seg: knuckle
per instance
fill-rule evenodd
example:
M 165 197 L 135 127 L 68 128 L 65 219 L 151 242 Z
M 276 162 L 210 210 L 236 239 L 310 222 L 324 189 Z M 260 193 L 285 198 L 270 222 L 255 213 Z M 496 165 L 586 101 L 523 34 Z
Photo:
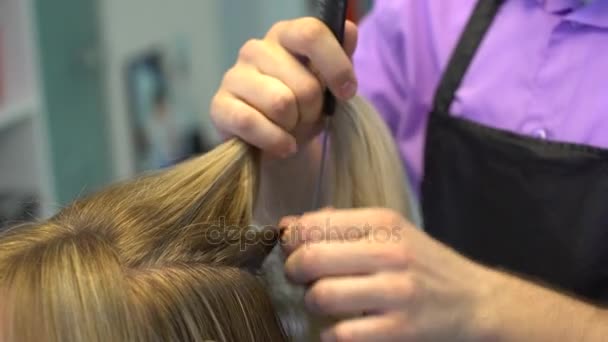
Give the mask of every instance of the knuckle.
M 287 114 L 291 108 L 295 105 L 296 100 L 294 95 L 289 91 L 276 91 L 272 99 L 270 104 L 270 108 L 271 114 L 275 116 L 275 117 L 279 117 Z
M 411 262 L 412 258 L 409 252 L 403 246 L 399 245 L 395 245 L 390 248 L 386 248 L 381 252 L 385 262 L 390 265 L 394 267 L 403 268 L 408 266 Z
M 252 60 L 259 54 L 263 47 L 263 41 L 256 39 L 251 39 L 246 41 L 239 51 L 239 60 L 248 61 Z
M 397 280 L 391 283 L 391 288 L 387 290 L 391 291 L 388 293 L 393 293 L 398 294 L 400 298 L 407 300 L 415 297 L 418 291 L 416 284 L 412 278 L 408 276 L 400 276 Z
M 287 26 L 289 22 L 284 20 L 281 20 L 272 25 L 268 32 L 268 34 L 283 32 Z
M 255 118 L 250 114 L 239 111 L 233 111 L 230 115 L 231 121 L 236 131 L 241 132 L 246 132 L 251 130 L 254 126 L 255 122 Z
M 300 43 L 306 46 L 310 46 L 314 44 L 322 38 L 326 33 L 326 29 L 322 22 L 316 19 L 312 18 L 304 18 L 301 22 L 301 26 L 299 32 L 299 37 Z
M 216 127 L 222 131 L 230 130 L 230 122 L 228 119 L 232 116 L 230 106 L 226 104 L 225 94 L 220 91 L 211 98 L 210 104 L 210 117 L 212 122 Z
M 212 98 L 210 102 L 210 115 L 213 122 L 217 124 L 221 115 L 220 114 L 222 111 L 222 106 L 220 100 L 219 95 L 216 93 Z
M 313 274 L 314 272 L 314 268 L 318 263 L 318 258 L 319 260 L 318 254 L 315 250 L 309 247 L 302 249 L 302 252 L 300 260 L 302 267 L 303 270 L 308 274 Z
M 297 91 L 297 97 L 302 106 L 306 106 L 320 99 L 322 94 L 321 84 L 316 80 L 309 80 L 301 83 Z
M 332 292 L 331 288 L 323 282 L 317 282 L 309 291 L 307 295 L 307 304 L 314 310 L 321 312 L 326 312 L 332 309 L 332 299 L 336 296 Z
M 232 82 L 238 79 L 237 73 L 238 75 L 238 70 L 236 66 L 233 66 L 233 67 L 227 70 L 223 77 L 222 84 L 223 87 L 227 87 L 231 84 L 234 83 Z

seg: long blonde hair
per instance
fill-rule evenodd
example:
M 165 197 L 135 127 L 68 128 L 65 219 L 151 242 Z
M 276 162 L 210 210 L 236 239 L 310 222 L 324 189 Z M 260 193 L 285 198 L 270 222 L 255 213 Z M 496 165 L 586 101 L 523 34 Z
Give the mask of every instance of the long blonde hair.
M 275 229 L 261 229 L 252 226 L 254 206 L 258 200 L 260 151 L 234 138 L 204 155 L 163 171 L 118 184 L 76 201 L 48 220 L 18 226 L 0 235 L 0 257 L 1 329 L 4 341 L 96 342 L 110 341 L 285 341 L 292 337 L 279 318 L 265 282 L 259 272 L 260 266 L 277 241 L 278 233 Z M 405 191 L 405 179 L 395 147 L 382 121 L 364 101 L 358 98 L 341 105 L 335 116 L 331 136 L 332 149 L 331 176 L 334 180 L 326 201 L 340 207 L 381 206 L 396 209 L 407 215 L 409 208 Z

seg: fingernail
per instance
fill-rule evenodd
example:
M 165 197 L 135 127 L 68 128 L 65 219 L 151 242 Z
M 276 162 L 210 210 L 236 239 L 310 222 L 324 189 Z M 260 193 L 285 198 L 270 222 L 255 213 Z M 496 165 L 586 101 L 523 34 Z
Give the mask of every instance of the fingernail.
M 342 85 L 340 91 L 343 97 L 348 98 L 349 98 L 355 95 L 357 90 L 357 84 L 355 81 L 349 80 Z

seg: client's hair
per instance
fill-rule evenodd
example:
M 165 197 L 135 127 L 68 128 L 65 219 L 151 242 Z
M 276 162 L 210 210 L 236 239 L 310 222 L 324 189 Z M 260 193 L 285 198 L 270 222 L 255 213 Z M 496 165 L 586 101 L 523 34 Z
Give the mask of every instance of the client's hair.
M 4 341 L 96 342 L 121 341 L 286 341 L 292 336 L 280 320 L 264 280 L 259 271 L 261 264 L 276 243 L 278 236 L 276 229 L 263 230 L 252 227 L 254 203 L 258 196 L 259 151 L 234 138 L 208 153 L 167 170 L 115 185 L 73 203 L 48 220 L 16 227 L 0 235 L 0 339 Z M 358 98 L 341 105 L 335 116 L 331 130 L 333 186 L 326 203 L 339 207 L 384 206 L 409 214 L 404 174 L 394 145 L 382 121 L 366 103 Z

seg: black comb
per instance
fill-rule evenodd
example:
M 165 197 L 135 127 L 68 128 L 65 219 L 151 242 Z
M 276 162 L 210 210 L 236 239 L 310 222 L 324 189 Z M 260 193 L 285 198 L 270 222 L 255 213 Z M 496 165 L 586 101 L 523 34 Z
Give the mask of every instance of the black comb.
M 318 0 L 318 18 L 327 25 L 341 45 L 343 44 L 347 9 L 347 0 Z M 331 115 L 334 113 L 336 106 L 336 99 L 329 89 L 325 92 L 325 98 L 323 108 L 323 112 L 327 115 Z

